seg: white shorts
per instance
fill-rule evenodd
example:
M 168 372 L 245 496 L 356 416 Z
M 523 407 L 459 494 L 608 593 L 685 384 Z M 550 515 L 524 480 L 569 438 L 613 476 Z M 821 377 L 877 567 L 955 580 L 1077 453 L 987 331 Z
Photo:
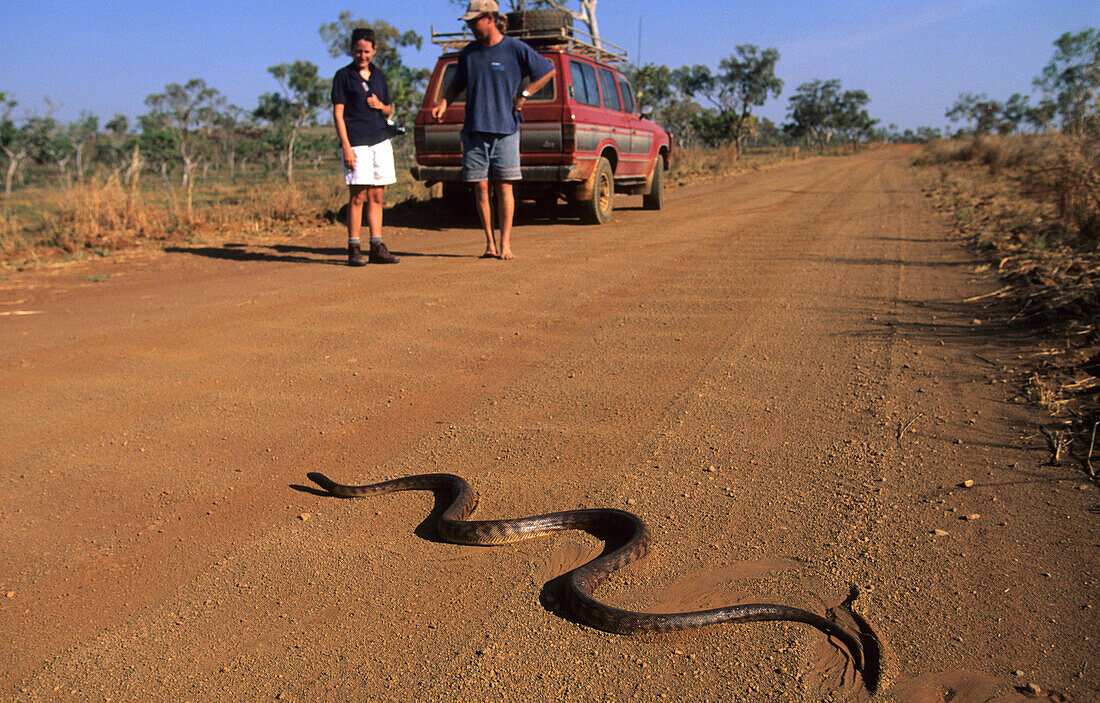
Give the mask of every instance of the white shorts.
M 356 146 L 352 147 L 355 157 L 355 169 L 344 168 L 345 181 L 347 185 L 385 186 L 397 182 L 391 143 L 389 139 L 372 146 Z

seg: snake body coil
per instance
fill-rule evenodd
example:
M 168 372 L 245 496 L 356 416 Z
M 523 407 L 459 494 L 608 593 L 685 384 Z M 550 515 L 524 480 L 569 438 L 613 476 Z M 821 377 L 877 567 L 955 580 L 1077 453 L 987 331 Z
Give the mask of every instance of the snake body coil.
M 632 513 L 615 509 L 580 509 L 505 520 L 467 521 L 477 507 L 477 496 L 467 481 L 453 474 L 426 474 L 409 476 L 369 485 L 355 486 L 339 484 L 319 473 L 308 473 L 309 479 L 334 496 L 350 498 L 412 490 L 430 490 L 449 494 L 453 498 L 438 520 L 438 534 L 445 541 L 466 545 L 501 545 L 564 530 L 580 530 L 596 533 L 606 538 L 623 539 L 622 546 L 569 572 L 563 595 L 564 602 L 580 620 L 597 629 L 620 634 L 665 632 L 696 628 L 714 624 L 765 621 L 791 621 L 805 623 L 840 641 L 851 655 L 856 668 L 862 671 L 863 659 L 860 639 L 833 621 L 806 610 L 775 604 L 747 604 L 683 613 L 645 613 L 616 608 L 597 601 L 592 594 L 613 572 L 645 555 L 648 550 L 650 534 L 644 522 Z

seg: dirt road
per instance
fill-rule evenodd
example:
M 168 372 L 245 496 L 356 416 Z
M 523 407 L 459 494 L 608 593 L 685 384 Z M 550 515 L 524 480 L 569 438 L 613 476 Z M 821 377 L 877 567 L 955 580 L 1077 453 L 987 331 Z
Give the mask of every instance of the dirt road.
M 771 600 L 824 612 L 858 589 L 855 607 L 882 640 L 880 698 L 913 701 L 1097 700 L 1097 493 L 1075 466 L 1049 467 L 1036 412 L 1014 399 L 1011 372 L 1033 345 L 999 327 L 997 314 L 967 300 L 997 286 L 947 234 L 919 192 L 904 151 L 882 150 L 848 158 L 807 161 L 672 190 L 661 213 L 640 211 L 640 198 L 623 198 L 609 226 L 521 220 L 514 262 L 477 260 L 482 247 L 474 230 L 393 226 L 387 236 L 399 266 L 343 267 L 337 227 L 286 241 L 203 247 L 11 276 L 0 287 L 0 701 L 422 701 L 561 700 L 784 701 L 870 698 L 838 653 L 814 630 L 791 622 L 739 625 L 664 636 L 618 637 L 577 625 L 557 604 L 555 578 L 601 550 L 594 538 L 570 534 L 499 548 L 462 547 L 434 541 L 431 494 L 405 493 L 352 502 L 303 490 L 307 470 L 362 484 L 409 473 L 448 471 L 466 476 L 482 496 L 477 518 L 510 517 L 581 507 L 621 507 L 644 517 L 655 534 L 655 552 L 616 575 L 597 594 L 617 606 L 662 611 Z

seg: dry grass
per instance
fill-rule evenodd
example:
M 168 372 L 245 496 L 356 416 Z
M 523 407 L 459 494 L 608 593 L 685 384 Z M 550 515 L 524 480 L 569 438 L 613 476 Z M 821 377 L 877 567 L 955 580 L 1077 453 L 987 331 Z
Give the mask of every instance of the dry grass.
M 146 189 L 130 190 L 113 177 L 99 178 L 69 189 L 29 188 L 16 191 L 10 200 L 0 201 L 0 261 L 4 267 L 19 268 L 95 255 L 109 255 L 114 251 L 183 242 L 215 242 L 226 236 L 292 235 L 305 229 L 330 225 L 334 214 L 347 199 L 347 189 L 331 167 L 316 171 L 301 170 L 293 187 L 279 180 L 237 184 L 200 180 L 195 188 L 192 211 L 186 211 L 180 191 L 171 195 L 151 178 L 145 179 Z M 406 171 L 387 191 L 387 204 L 422 196 L 423 189 L 413 182 Z
M 67 189 L 32 187 L 16 190 L 11 199 L 0 201 L 0 267 L 20 268 L 96 255 L 108 255 L 117 250 L 184 242 L 215 243 L 223 237 L 290 235 L 308 228 L 331 225 L 335 213 L 346 201 L 347 193 L 334 162 L 315 169 L 297 169 L 295 186 L 287 186 L 275 173 L 266 178 L 258 175 L 232 183 L 211 179 L 198 179 L 193 194 L 193 207 L 189 213 L 178 183 L 171 195 L 158 178 L 146 172 L 140 190 L 133 191 L 113 177 L 91 178 L 87 184 Z M 681 183 L 763 168 L 801 157 L 798 148 L 752 149 L 737 160 L 732 147 L 720 149 L 693 148 L 676 150 L 669 179 Z M 428 191 L 409 177 L 408 166 L 412 164 L 411 143 L 396 145 L 398 183 L 386 189 L 387 206 L 429 197 Z
M 1043 138 L 1030 136 L 976 138 L 970 141 L 930 145 L 916 160 L 919 165 L 936 165 L 938 177 L 932 185 L 938 204 L 953 215 L 956 229 L 986 252 L 1021 303 L 1020 318 L 1042 326 L 1053 335 L 1077 337 L 1088 344 L 1100 340 L 1100 232 L 1100 161 L 1088 160 L 1100 139 L 1076 138 L 1055 135 Z
M 798 147 L 791 148 L 783 147 L 747 150 L 738 160 L 734 146 L 717 148 L 693 147 L 676 149 L 669 174 L 670 180 L 675 183 L 687 183 L 706 178 L 762 169 L 775 164 L 788 162 L 801 156 Z
M 957 231 L 985 255 L 1007 285 L 996 294 L 1014 306 L 1009 321 L 1041 329 L 1052 349 L 1032 364 L 1021 384 L 1025 396 L 1057 417 L 1069 418 L 1063 431 L 1070 437 L 1082 436 L 1100 420 L 1100 268 L 1100 132 L 1073 137 L 1067 135 L 987 137 L 936 143 L 925 147 L 914 162 L 925 169 L 927 188 L 941 209 L 950 214 Z

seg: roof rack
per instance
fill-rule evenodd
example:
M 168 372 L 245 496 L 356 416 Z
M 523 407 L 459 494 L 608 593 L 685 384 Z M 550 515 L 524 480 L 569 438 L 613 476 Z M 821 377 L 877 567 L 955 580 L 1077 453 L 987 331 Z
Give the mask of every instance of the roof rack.
M 628 61 L 627 50 L 602 39 L 595 39 L 589 32 L 571 27 L 562 27 L 554 29 L 524 30 L 510 30 L 506 33 L 538 48 L 549 49 L 559 49 L 586 56 L 605 63 L 616 63 Z M 435 31 L 433 26 L 431 30 L 432 43 L 450 51 L 459 51 L 474 39 L 473 34 L 466 30 L 448 33 Z

